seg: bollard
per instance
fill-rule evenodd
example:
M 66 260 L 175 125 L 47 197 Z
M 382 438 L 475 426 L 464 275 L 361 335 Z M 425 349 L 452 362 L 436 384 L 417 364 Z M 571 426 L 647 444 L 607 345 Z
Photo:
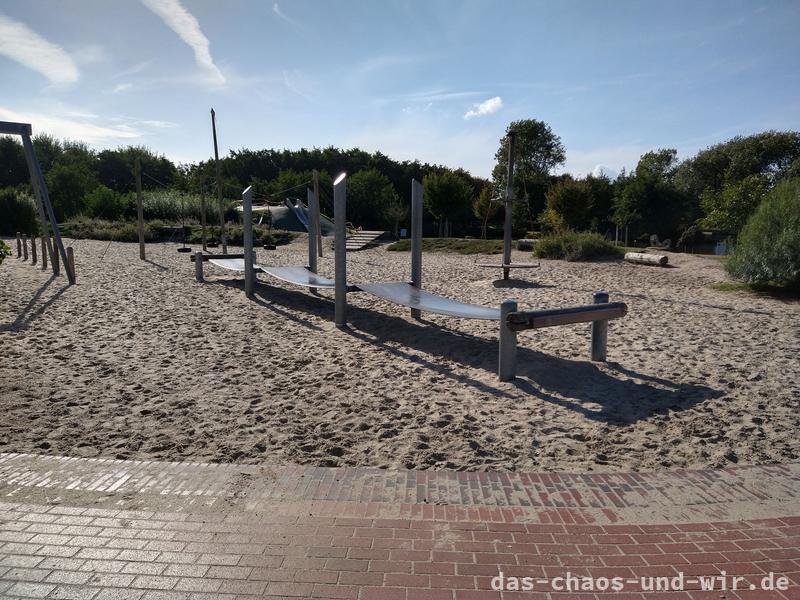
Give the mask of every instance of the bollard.
M 509 328 L 507 318 L 510 313 L 517 311 L 518 306 L 516 301 L 512 300 L 504 300 L 501 305 L 499 345 L 498 374 L 500 381 L 511 381 L 515 378 L 516 372 L 517 333 Z
M 41 267 L 43 271 L 47 271 L 47 251 L 46 238 L 42 236 L 41 241 L 41 252 L 42 256 Z
M 68 265 L 69 273 L 72 273 L 73 279 L 75 276 L 75 267 L 73 247 L 69 246 L 66 249 Z
M 337 327 L 347 327 L 346 316 L 347 311 L 346 254 L 346 173 L 341 173 L 333 183 L 334 195 L 335 253 L 334 257 L 335 273 L 335 288 L 334 292 L 335 302 L 335 315 L 334 322 Z
M 21 236 L 20 232 L 16 232 L 17 250 L 17 257 L 18 259 L 22 257 L 22 251 Z
M 30 248 L 31 252 L 31 264 L 37 264 L 37 254 L 36 237 L 32 235 L 31 240 Z
M 23 233 L 22 236 L 22 244 L 23 256 L 23 260 L 28 260 L 28 252 L 27 239 L 27 235 Z
M 203 263 L 203 252 L 197 251 L 195 254 L 195 277 L 198 282 L 204 282 Z
M 55 250 L 53 254 L 53 271 L 54 275 L 60 275 L 60 256 L 59 252 L 55 243 L 55 239 L 51 237 L 52 246 Z
M 601 320 L 597 321 L 593 321 L 591 325 L 591 361 L 602 362 L 606 361 L 607 336 L 608 326 L 608 320 Z M 593 304 L 601 304 L 609 302 L 609 294 L 606 292 L 593 292 Z

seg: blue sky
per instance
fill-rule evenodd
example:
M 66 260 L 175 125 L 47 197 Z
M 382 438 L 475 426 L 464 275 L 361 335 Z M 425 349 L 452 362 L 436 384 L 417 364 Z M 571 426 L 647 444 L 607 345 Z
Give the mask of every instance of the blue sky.
M 682 159 L 716 142 L 766 129 L 800 129 L 800 1 L 671 1 L 667 2 L 488 0 L 351 1 L 155 0 L 0 0 L 0 120 L 29 120 L 36 130 L 84 140 L 99 148 L 140 143 L 181 162 L 204 160 L 212 155 L 209 108 L 217 110 L 221 152 L 241 148 L 336 146 L 380 150 L 396 159 L 414 159 L 466 168 L 477 175 L 489 176 L 499 140 L 510 120 L 533 117 L 547 122 L 567 147 L 566 171 L 582 175 L 602 164 L 612 171 L 634 167 L 641 153 L 660 147 L 676 147 Z

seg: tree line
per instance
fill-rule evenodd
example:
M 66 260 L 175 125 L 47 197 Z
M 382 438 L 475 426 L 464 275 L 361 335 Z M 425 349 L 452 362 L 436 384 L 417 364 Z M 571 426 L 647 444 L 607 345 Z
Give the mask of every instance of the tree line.
M 781 180 L 800 176 L 800 132 L 769 131 L 720 143 L 680 162 L 675 149 L 656 149 L 641 156 L 635 168 L 612 179 L 604 175 L 580 177 L 554 172 L 565 163 L 566 151 L 559 137 L 542 121 L 530 119 L 512 122 L 507 129 L 516 131 L 513 220 L 515 235 L 568 230 L 595 231 L 609 236 L 615 227 L 627 228 L 633 240 L 653 235 L 685 241 L 702 229 L 712 229 L 736 235 L 763 199 Z M 304 197 L 314 169 L 319 172 L 323 213 L 332 214 L 331 178 L 342 171 L 348 172 L 348 221 L 370 229 L 396 229 L 409 223 L 410 179 L 423 181 L 428 235 L 494 235 L 501 226 L 508 153 L 508 136 L 498 142 L 491 179 L 477 178 L 466 171 L 415 161 L 396 161 L 379 152 L 337 148 L 234 150 L 220 160 L 223 195 L 233 203 L 245 187 L 252 184 L 257 198 L 278 201 L 286 197 Z M 95 151 L 80 141 L 62 141 L 41 133 L 32 140 L 60 221 L 82 214 L 109 219 L 130 219 L 134 184 L 132 169 L 135 156 L 141 159 L 144 191 L 169 189 L 186 196 L 204 195 L 210 200 L 216 197 L 216 173 L 213 159 L 189 165 L 174 163 L 144 147 L 131 146 L 112 150 Z M 0 191 L 0 196 L 8 198 L 9 193 L 31 193 L 22 145 L 13 137 L 0 137 Z M 20 205 L 0 201 L 0 221 L 12 221 L 10 212 Z

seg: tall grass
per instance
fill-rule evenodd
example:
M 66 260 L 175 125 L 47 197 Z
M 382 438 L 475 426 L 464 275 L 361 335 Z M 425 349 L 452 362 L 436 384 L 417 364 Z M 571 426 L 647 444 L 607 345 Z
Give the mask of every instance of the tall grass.
M 616 246 L 597 233 L 568 231 L 543 237 L 537 242 L 533 253 L 539 258 L 561 259 L 569 261 L 587 261 L 601 259 L 612 259 L 620 257 L 624 254 L 624 250 Z

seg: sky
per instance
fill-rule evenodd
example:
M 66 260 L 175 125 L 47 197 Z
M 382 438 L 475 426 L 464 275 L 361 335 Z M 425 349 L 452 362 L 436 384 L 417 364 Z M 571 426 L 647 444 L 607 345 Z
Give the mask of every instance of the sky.
M 195 162 L 213 157 L 209 109 L 216 109 L 220 154 L 243 148 L 358 147 L 392 157 L 462 167 L 479 176 L 489 177 L 500 140 L 511 120 L 534 118 L 546 122 L 565 144 L 567 159 L 560 171 L 580 175 L 604 170 L 612 175 L 635 166 L 641 153 L 658 148 L 677 148 L 681 160 L 730 137 L 771 129 L 800 131 L 800 0 L 651 0 L 501 0 L 224 0 L 0 0 L 0 120 L 31 122 L 35 131 L 87 142 L 96 149 L 141 144 L 178 162 Z

